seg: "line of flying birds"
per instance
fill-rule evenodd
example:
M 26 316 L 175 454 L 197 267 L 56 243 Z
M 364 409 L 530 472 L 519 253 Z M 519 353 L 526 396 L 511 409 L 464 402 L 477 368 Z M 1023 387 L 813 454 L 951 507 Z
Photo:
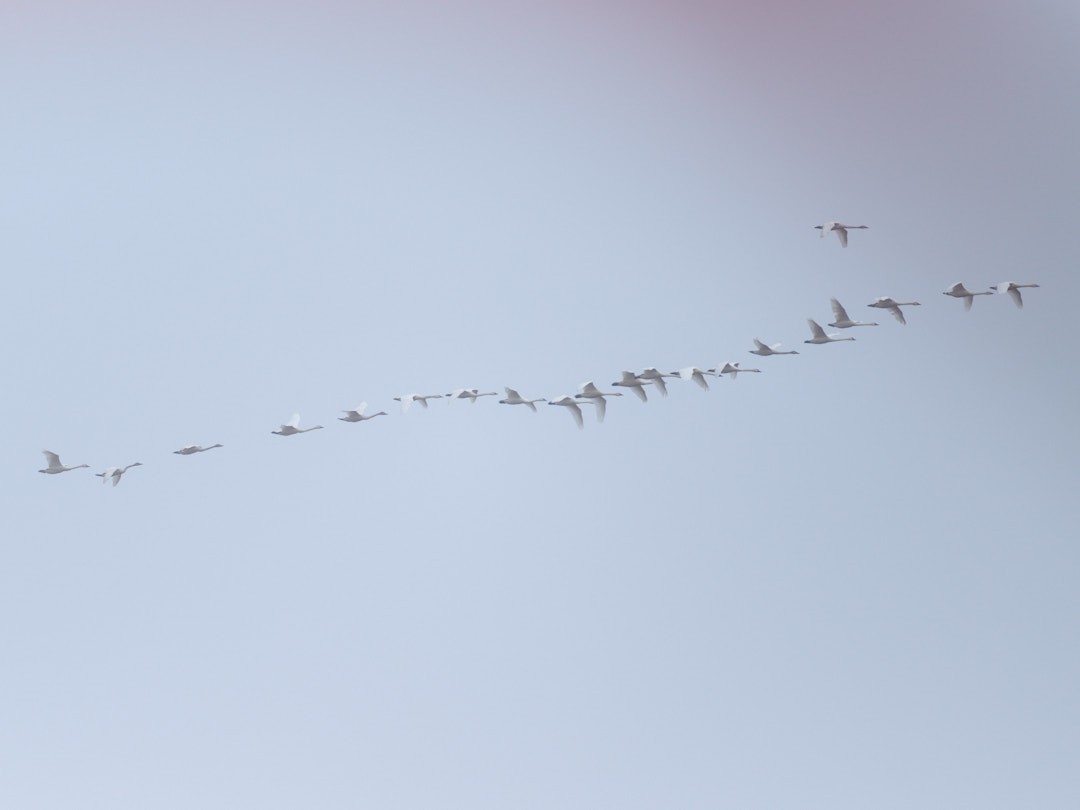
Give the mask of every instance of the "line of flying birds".
M 737 378 L 741 373 L 760 373 L 760 369 L 741 367 L 739 363 L 728 362 L 714 369 L 691 367 L 665 373 L 651 367 L 638 373 L 623 371 L 620 379 L 610 385 L 631 390 L 643 402 L 647 402 L 646 386 L 651 386 L 667 397 L 667 379 L 691 380 L 704 390 L 710 390 L 705 376 Z M 528 399 L 512 388 L 505 387 L 506 397 L 497 401 L 506 405 L 524 405 L 535 413 L 539 402 L 567 408 L 580 430 L 585 426 L 580 405 L 589 404 L 596 407 L 597 422 L 603 422 L 606 411 L 606 396 L 622 396 L 622 392 L 600 390 L 592 381 L 581 384 L 579 393 L 548 400 L 544 398 Z M 1001 282 L 985 291 L 972 292 L 961 283 L 954 284 L 942 294 L 962 299 L 966 310 L 970 310 L 976 295 L 1008 294 L 1019 308 L 1024 307 L 1021 289 L 1039 287 L 1034 283 Z M 469 399 L 474 405 L 478 398 L 499 395 L 495 392 L 481 392 L 475 389 L 455 389 L 447 394 L 405 394 L 393 399 L 400 403 L 402 413 L 407 412 L 414 402 L 426 408 L 430 399 Z M 888 311 L 902 326 L 907 324 L 901 307 L 921 305 L 916 301 L 898 301 L 890 297 L 882 297 L 867 306 Z M 827 325 L 840 329 L 862 326 L 879 326 L 875 323 L 852 320 L 837 298 L 831 298 L 831 306 L 836 320 Z M 855 340 L 855 337 L 839 337 L 837 333 L 828 333 L 813 319 L 807 320 L 812 336 L 803 343 L 820 344 Z M 47 466 L 38 472 L 56 474 L 89 467 L 86 463 L 66 467 L 55 452 L 44 450 Z M 367 402 L 361 402 L 355 409 L 344 410 L 340 422 L 361 422 L 387 415 L 385 411 L 366 414 Z M 301 429 L 299 413 L 271 433 L 281 436 L 292 436 L 322 429 L 321 424 Z M 848 247 L 848 230 L 868 228 L 829 222 L 815 227 L 821 230 L 821 237 L 830 232 L 836 233 L 843 248 Z M 799 354 L 795 350 L 781 351 L 781 344 L 768 345 L 754 337 L 755 348 L 749 352 L 762 357 Z M 95 476 L 116 486 L 127 471 L 143 464 L 136 462 L 123 467 L 110 467 Z M 220 443 L 207 446 L 189 445 L 172 452 L 178 455 L 192 455 L 223 447 Z

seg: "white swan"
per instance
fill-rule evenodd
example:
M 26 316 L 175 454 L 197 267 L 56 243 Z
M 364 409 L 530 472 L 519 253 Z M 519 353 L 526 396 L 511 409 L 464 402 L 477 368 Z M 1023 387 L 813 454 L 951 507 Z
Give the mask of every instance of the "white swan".
M 505 386 L 506 398 L 498 401 L 499 404 L 516 405 L 525 405 L 536 414 L 537 410 L 535 403 L 540 402 L 545 402 L 546 398 L 541 398 L 529 400 L 522 397 L 517 390 Z
M 808 324 L 812 334 L 812 338 L 804 341 L 804 343 L 813 344 L 821 344 L 844 341 L 854 341 L 855 337 L 836 337 L 836 335 L 827 335 L 819 324 L 812 319 L 807 319 Z
M 829 324 L 830 327 L 839 328 L 847 328 L 859 326 L 878 326 L 878 324 L 873 322 L 863 322 L 851 320 L 844 308 L 836 298 L 831 298 L 831 305 L 836 321 Z
M 777 343 L 770 346 L 765 344 L 755 337 L 753 341 L 756 347 L 754 350 L 749 350 L 750 353 L 761 356 L 786 355 L 796 355 L 800 353 L 794 350 L 788 351 L 777 351 L 783 344 Z
M 419 403 L 422 407 L 427 408 L 428 406 L 427 400 L 437 398 L 442 398 L 442 395 L 430 395 L 406 394 L 399 397 L 393 397 L 394 401 L 400 402 L 402 413 L 406 413 L 414 402 Z
M 217 448 L 224 447 L 220 444 L 215 444 L 207 447 L 203 447 L 198 445 L 192 445 L 186 446 L 176 451 L 173 451 L 174 454 L 189 455 L 208 451 Z
M 557 399 L 548 402 L 549 405 L 562 406 L 567 408 L 575 421 L 579 429 L 583 429 L 584 425 L 583 416 L 579 406 L 579 401 L 570 395 L 565 395 Z M 598 404 L 595 400 L 588 404 Z
M 687 367 L 679 371 L 679 376 L 684 380 L 691 380 L 704 390 L 706 391 L 710 390 L 708 383 L 705 379 L 705 375 L 717 376 L 716 370 L 705 370 L 695 367 Z
M 443 396 L 449 399 L 470 399 L 474 405 L 478 397 L 488 396 L 497 396 L 497 392 L 491 392 L 479 393 L 478 389 L 457 389 L 450 393 Z
M 382 415 L 389 415 L 384 411 L 380 411 L 369 415 L 365 415 L 367 405 L 366 401 L 360 403 L 354 410 L 341 410 L 346 415 L 343 417 L 338 417 L 339 421 L 344 421 L 352 423 L 366 421 Z
M 103 478 L 103 484 L 107 483 L 111 478 L 114 487 L 118 484 L 123 474 L 133 467 L 142 466 L 142 462 L 136 462 L 121 468 L 117 467 L 108 467 L 104 473 L 94 474 Z
M 1030 283 L 1020 284 L 1012 282 L 1002 282 L 989 288 L 999 294 L 1008 293 L 1018 308 L 1023 308 L 1023 300 L 1020 291 L 1021 288 L 1038 288 L 1040 285 L 1036 283 Z
M 890 297 L 880 297 L 874 302 L 868 305 L 868 307 L 879 308 L 889 311 L 901 324 L 906 325 L 906 319 L 900 307 L 905 306 L 920 306 L 920 302 L 900 302 L 895 300 Z
M 653 367 L 648 367 L 636 376 L 640 379 L 649 381 L 659 390 L 662 396 L 666 397 L 668 394 L 665 378 L 679 378 L 678 372 L 664 373 Z
M 43 450 L 47 463 L 47 467 L 39 470 L 40 473 L 51 474 L 57 474 L 76 469 L 90 467 L 86 464 L 70 466 L 66 466 L 62 464 L 57 454 L 47 450 Z
M 974 296 L 981 295 L 992 295 L 993 293 L 989 291 L 981 292 L 972 292 L 966 289 L 962 283 L 958 282 L 942 293 L 950 296 L 963 299 L 965 310 L 970 310 L 972 306 Z
M 584 398 L 593 402 L 597 408 L 597 422 L 603 422 L 606 412 L 606 396 L 622 396 L 622 392 L 602 392 L 595 386 L 593 382 L 589 381 L 581 384 L 581 392 L 574 396 L 579 399 Z
M 730 375 L 730 380 L 735 380 L 740 373 L 760 373 L 760 369 L 754 368 L 741 368 L 739 363 L 735 363 L 725 362 L 718 372 L 719 375 Z
M 612 383 L 613 386 L 626 387 L 632 390 L 637 397 L 643 402 L 647 402 L 647 395 L 644 389 L 645 386 L 650 384 L 650 381 L 639 377 L 632 372 L 626 371 L 622 371 L 620 380 Z
M 825 234 L 831 231 L 836 233 L 843 248 L 848 247 L 848 230 L 855 229 L 866 229 L 869 227 L 864 225 L 856 226 L 845 225 L 838 222 L 828 222 L 823 225 L 814 226 L 822 231 L 820 235 L 823 239 Z
M 284 436 L 290 436 L 308 432 L 319 429 L 323 429 L 321 425 L 317 425 L 303 429 L 299 428 L 300 415 L 298 413 L 293 415 L 289 422 L 281 425 L 279 429 L 271 432 L 274 434 Z

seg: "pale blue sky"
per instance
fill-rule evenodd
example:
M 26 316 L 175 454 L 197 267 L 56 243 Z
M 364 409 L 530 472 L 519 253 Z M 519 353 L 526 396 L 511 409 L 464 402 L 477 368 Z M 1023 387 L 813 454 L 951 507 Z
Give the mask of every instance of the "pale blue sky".
M 1075 808 L 1080 798 L 1077 493 L 1075 310 L 1080 128 L 1078 14 L 1068 3 L 855 3 L 462 3 L 8 4 L 0 17 L 0 82 L 5 112 L 0 231 L 8 401 L 0 480 L 6 494 L 0 584 L 4 686 L 0 698 L 0 806 L 38 808 L 717 808 Z M 668 399 L 623 397 L 579 432 L 564 412 L 439 401 L 401 416 L 391 397 L 471 387 L 554 398 L 591 379 L 605 386 L 623 369 L 709 367 L 731 359 L 764 369 L 706 392 L 675 381 Z M 829 297 L 880 327 L 852 330 L 856 343 L 805 347 L 807 317 L 830 321 Z M 1021 312 L 1004 296 L 978 298 L 971 312 L 940 293 L 956 280 L 980 290 L 1003 280 L 1040 282 Z M 921 301 L 904 327 L 864 305 L 882 294 Z M 870 225 L 844 249 L 812 228 L 832 219 Z M 327 429 L 288 440 L 269 434 L 295 411 Z M 94 469 L 39 476 L 44 447 Z M 391 416 L 358 426 L 334 418 L 363 399 Z M 753 358 L 752 337 L 800 349 L 799 357 Z M 141 460 L 114 490 L 89 473 Z M 226 448 L 190 458 L 170 454 L 184 444 L 221 442 Z

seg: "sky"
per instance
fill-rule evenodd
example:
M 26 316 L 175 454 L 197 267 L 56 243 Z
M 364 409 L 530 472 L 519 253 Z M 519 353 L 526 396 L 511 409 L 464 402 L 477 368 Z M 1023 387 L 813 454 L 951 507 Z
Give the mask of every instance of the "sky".
M 0 700 L 0 805 L 31 810 L 62 808 L 694 808 L 1075 808 L 1080 797 L 1077 501 L 1080 403 L 1072 330 L 1078 249 L 1080 14 L 1070 2 L 627 2 L 13 2 L 0 11 L 2 318 L 7 426 L 0 439 L 0 638 L 4 674 Z M 591 379 L 605 389 L 623 370 L 711 368 L 729 360 L 763 370 L 701 389 L 676 379 L 666 397 L 612 399 L 603 425 L 587 407 L 581 432 L 562 409 L 439 400 L 402 414 L 393 396 L 471 388 L 555 399 Z M 831 321 L 830 297 L 877 326 L 845 330 L 855 342 L 809 346 L 806 318 Z M 959 280 L 975 291 L 1003 281 L 1035 282 L 1021 311 L 1005 296 L 977 297 L 971 311 L 940 293 Z M 916 301 L 905 326 L 866 305 L 881 295 Z M 813 227 L 831 220 L 864 225 L 845 248 Z M 270 433 L 294 413 L 326 429 L 286 439 Z M 40 476 L 43 448 L 91 469 Z M 389 416 L 356 425 L 335 419 L 363 400 Z M 754 337 L 800 351 L 799 356 L 750 356 Z M 139 461 L 115 489 L 91 474 Z M 225 447 L 188 458 L 170 452 L 193 443 Z

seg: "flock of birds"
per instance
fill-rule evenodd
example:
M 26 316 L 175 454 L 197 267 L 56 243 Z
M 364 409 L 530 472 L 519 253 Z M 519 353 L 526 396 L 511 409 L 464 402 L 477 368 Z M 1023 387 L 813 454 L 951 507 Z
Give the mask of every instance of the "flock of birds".
M 711 369 L 691 367 L 665 373 L 651 366 L 639 372 L 623 371 L 620 379 L 610 385 L 630 390 L 643 402 L 647 402 L 647 388 L 651 387 L 663 396 L 668 394 L 666 379 L 679 379 L 693 382 L 704 390 L 710 390 L 706 376 L 736 378 L 743 373 L 761 373 L 760 369 L 743 367 L 737 362 L 728 362 Z M 585 427 L 581 405 L 593 405 L 598 422 L 603 422 L 606 412 L 607 397 L 622 397 L 622 391 L 603 391 L 590 381 L 581 385 L 578 393 L 549 400 L 544 398 L 528 399 L 512 388 L 504 388 L 506 397 L 497 401 L 505 405 L 524 405 L 535 413 L 540 402 L 567 409 L 580 430 Z M 964 300 L 965 310 L 971 310 L 975 296 L 1008 294 L 1019 308 L 1024 307 L 1021 289 L 1039 287 L 1036 283 L 1003 282 L 983 291 L 971 291 L 958 281 L 942 294 Z M 479 398 L 499 395 L 495 392 L 481 392 L 475 389 L 458 389 L 446 394 L 405 394 L 394 398 L 405 414 L 415 402 L 425 409 L 431 399 L 468 399 L 474 404 Z M 888 311 L 902 326 L 907 324 L 902 307 L 921 306 L 918 301 L 898 301 L 890 297 L 881 297 L 866 306 Z M 832 297 L 831 305 L 835 320 L 827 325 L 839 329 L 880 325 L 875 322 L 853 320 L 838 300 Z M 814 319 L 807 319 L 811 335 L 804 343 L 815 345 L 855 340 L 854 337 L 828 333 Z M 367 421 L 388 414 L 384 411 L 367 414 L 367 402 L 361 402 L 356 408 L 342 411 L 339 421 L 354 423 Z M 86 464 L 65 466 L 55 452 L 44 450 L 47 466 L 38 472 L 48 474 L 58 474 L 90 466 Z M 830 232 L 835 233 L 844 249 L 848 246 L 848 231 L 868 227 L 829 222 L 815 227 L 821 230 L 821 237 Z M 300 414 L 296 414 L 287 422 L 271 433 L 286 437 L 323 429 L 322 425 L 300 428 Z M 799 354 L 793 350 L 781 350 L 781 343 L 768 345 L 754 337 L 755 348 L 749 352 L 762 357 Z M 95 476 L 116 486 L 125 473 L 143 463 L 136 462 L 122 467 L 110 467 Z M 208 446 L 188 445 L 172 452 L 183 456 L 192 455 L 223 447 L 220 443 Z

